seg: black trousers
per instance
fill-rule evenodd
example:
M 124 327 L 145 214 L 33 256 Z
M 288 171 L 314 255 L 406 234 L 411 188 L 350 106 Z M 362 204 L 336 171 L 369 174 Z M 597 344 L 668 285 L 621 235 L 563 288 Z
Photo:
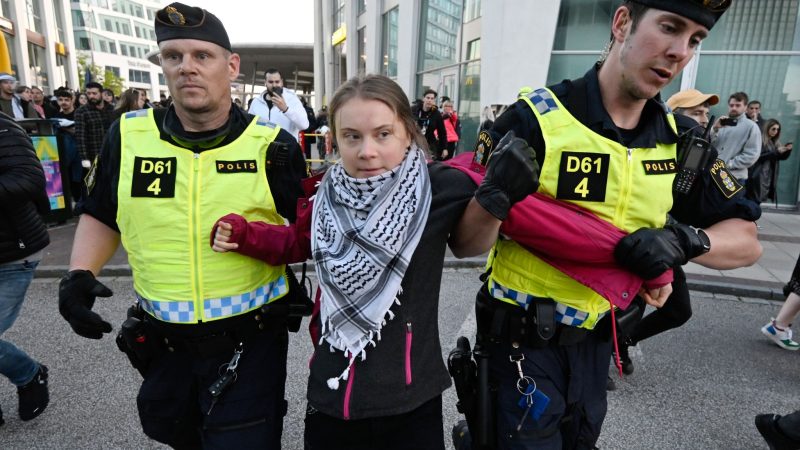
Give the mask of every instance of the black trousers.
M 306 450 L 404 450 L 408 449 L 423 450 L 444 450 L 442 407 L 442 398 L 440 394 L 414 410 L 404 414 L 356 420 L 344 420 L 324 414 L 309 406 L 306 413 L 304 438 Z
M 208 389 L 219 377 L 221 366 L 231 360 L 233 352 L 227 351 L 212 355 L 201 355 L 188 351 L 165 351 L 152 362 L 145 375 L 137 400 L 140 419 L 145 434 L 151 438 L 177 449 L 222 449 L 239 448 L 280 449 L 283 420 L 287 406 L 284 399 L 288 334 L 285 329 L 260 333 L 246 340 L 236 369 L 237 377 L 211 408 L 212 399 Z

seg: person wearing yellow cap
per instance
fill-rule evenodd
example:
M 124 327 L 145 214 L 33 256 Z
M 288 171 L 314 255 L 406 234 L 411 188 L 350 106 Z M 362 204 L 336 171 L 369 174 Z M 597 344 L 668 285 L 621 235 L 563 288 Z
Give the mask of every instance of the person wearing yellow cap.
M 752 217 L 756 210 L 705 208 L 708 196 L 741 196 L 742 186 L 694 184 L 694 179 L 682 176 L 676 186 L 677 172 L 691 166 L 695 174 L 713 171 L 728 177 L 723 165 L 716 166 L 713 156 L 703 152 L 698 162 L 687 165 L 678 156 L 679 135 L 697 125 L 671 113 L 658 95 L 685 67 L 702 41 L 730 5 L 731 0 L 626 0 L 613 12 L 610 41 L 602 59 L 581 78 L 534 90 L 510 106 L 478 141 L 486 148 L 510 131 L 524 138 L 536 152 L 541 169 L 537 194 L 581 208 L 625 233 L 611 251 L 620 271 L 632 272 L 645 282 L 637 294 L 652 306 L 661 307 L 673 290 L 668 281 L 654 282 L 689 260 L 712 267 L 729 268 L 752 264 L 761 254 Z M 549 262 L 545 254 L 505 237 L 498 238 L 491 250 L 484 283 L 476 298 L 477 339 L 482 353 L 478 365 L 488 357 L 488 389 L 481 391 L 493 399 L 492 417 L 467 421 L 479 425 L 466 434 L 462 424 L 453 429 L 457 441 L 469 435 L 473 448 L 526 449 L 591 449 L 598 440 L 607 409 L 606 380 L 614 341 L 611 331 L 615 323 L 611 295 L 604 296 Z M 530 233 L 542 233 L 541 222 L 532 217 L 526 227 Z M 579 245 L 580 239 L 567 239 L 560 245 L 568 251 Z M 622 292 L 617 295 L 629 299 L 638 292 Z
M 695 89 L 688 89 L 679 92 L 670 97 L 666 103 L 673 111 L 676 114 L 681 114 L 690 117 L 700 124 L 704 128 L 709 124 L 709 108 L 719 102 L 719 96 L 716 94 L 705 94 Z
M 267 263 L 236 253 L 215 253 L 207 243 L 216 219 L 233 208 L 249 219 L 283 225 L 285 221 L 294 222 L 305 164 L 297 141 L 283 129 L 263 119 L 248 114 L 232 104 L 230 87 L 239 74 L 240 57 L 232 51 L 226 30 L 217 17 L 203 9 L 173 2 L 156 12 L 155 25 L 160 61 L 173 102 L 169 108 L 129 111 L 110 127 L 98 159 L 87 178 L 88 197 L 78 206 L 82 215 L 75 234 L 69 273 L 60 281 L 58 310 L 78 335 L 98 340 L 113 327 L 92 310 L 96 297 L 110 297 L 113 292 L 94 278 L 122 242 L 129 257 L 136 303 L 117 335 L 117 344 L 144 377 L 137 399 L 140 420 L 146 436 L 175 448 L 246 448 L 279 449 L 287 404 L 284 398 L 289 325 L 296 322 L 305 298 L 292 272 L 286 270 L 287 259 Z

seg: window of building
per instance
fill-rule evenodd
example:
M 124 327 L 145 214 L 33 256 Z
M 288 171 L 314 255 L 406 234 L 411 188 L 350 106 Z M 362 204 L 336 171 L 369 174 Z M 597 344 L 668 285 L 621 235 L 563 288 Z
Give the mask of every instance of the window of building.
M 45 49 L 29 42 L 28 47 L 29 68 L 33 78 L 31 85 L 37 85 L 45 92 L 49 92 L 49 78 L 46 70 L 45 59 Z
M 41 7 L 40 0 L 26 0 L 27 28 L 38 33 L 44 33 L 42 22 L 41 15 Z
M 332 2 L 333 18 L 334 30 L 338 29 L 345 24 L 345 0 L 331 0 Z
M 150 84 L 150 71 L 142 71 L 133 69 L 129 69 L 129 76 L 128 80 L 132 82 L 143 83 Z
M 128 56 L 128 53 L 127 46 L 123 44 L 120 44 L 120 50 L 122 55 L 124 56 Z
M 104 18 L 103 21 L 103 30 L 111 32 L 115 32 L 115 29 L 110 19 Z M 117 22 L 116 32 L 119 32 L 119 25 Z
M 418 54 L 418 66 L 421 71 L 455 63 L 457 56 L 457 45 L 461 22 L 462 12 L 462 1 L 454 0 L 423 0 L 421 11 L 421 23 L 420 28 L 422 32 Z
M 78 49 L 81 50 L 91 50 L 89 38 L 87 37 L 79 37 L 78 40 Z
M 163 73 L 158 73 L 158 77 L 159 85 L 166 85 L 166 83 L 165 78 Z
M 109 47 L 109 53 L 117 54 L 116 43 L 114 42 L 110 42 L 108 43 Z
M 464 17 L 463 19 L 464 23 L 469 22 L 478 18 L 482 16 L 481 5 L 481 0 L 466 0 L 464 6 Z
M 64 43 L 66 42 L 66 38 L 65 31 L 63 7 L 62 0 L 53 0 L 54 9 L 57 34 L 59 42 Z
M 116 77 L 120 77 L 120 69 L 119 67 L 111 66 L 105 66 L 104 69 L 105 71 L 113 73 Z
M 398 40 L 398 27 L 399 9 L 396 7 L 382 15 L 382 34 L 381 45 L 383 61 L 382 66 L 381 73 L 386 76 L 393 78 L 397 77 Z
M 11 14 L 10 0 L 0 0 L 0 15 L 8 19 L 12 19 Z
M 123 22 L 122 25 L 123 34 L 130 36 L 132 35 L 131 33 L 130 26 L 127 22 Z
M 467 49 L 466 60 L 471 60 L 480 58 L 480 39 L 474 39 L 476 40 L 469 41 L 467 45 Z
M 358 73 L 362 75 L 366 73 L 366 37 L 365 28 L 363 27 L 357 30 L 358 59 Z
M 359 15 L 363 14 L 366 10 L 366 0 L 358 0 L 357 3 L 357 15 Z

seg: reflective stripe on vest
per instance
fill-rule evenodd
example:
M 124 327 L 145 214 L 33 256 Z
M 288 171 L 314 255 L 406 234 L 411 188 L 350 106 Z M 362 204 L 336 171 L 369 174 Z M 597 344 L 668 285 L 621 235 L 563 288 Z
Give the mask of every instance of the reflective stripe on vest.
M 577 204 L 592 211 L 599 217 L 628 232 L 644 227 L 662 227 L 672 206 L 672 187 L 676 166 L 676 146 L 657 143 L 655 148 L 627 148 L 590 130 L 571 115 L 550 90 L 542 88 L 534 91 L 522 98 L 529 106 L 538 120 L 547 151 L 541 170 L 539 192 L 560 200 Z M 510 240 L 497 240 L 486 266 L 492 270 L 489 280 L 517 293 L 552 298 L 558 303 L 586 314 L 586 319 L 579 326 L 591 329 L 610 307 L 608 301 L 594 291 L 558 270 Z M 495 297 L 513 304 L 520 304 L 497 289 Z M 672 129 L 676 130 L 674 119 L 670 113 L 667 117 Z
M 267 148 L 277 135 L 280 127 L 258 119 L 253 120 L 239 138 L 226 146 L 197 153 L 161 140 L 151 109 L 126 114 L 120 121 L 121 148 L 117 219 L 123 245 L 127 251 L 133 274 L 135 290 L 146 310 L 160 320 L 182 323 L 216 320 L 245 313 L 281 297 L 288 292 L 283 266 L 272 266 L 235 252 L 217 253 L 210 248 L 210 232 L 217 219 L 231 212 L 242 215 L 249 221 L 261 221 L 272 224 L 284 224 L 283 218 L 277 213 L 267 180 L 265 165 Z

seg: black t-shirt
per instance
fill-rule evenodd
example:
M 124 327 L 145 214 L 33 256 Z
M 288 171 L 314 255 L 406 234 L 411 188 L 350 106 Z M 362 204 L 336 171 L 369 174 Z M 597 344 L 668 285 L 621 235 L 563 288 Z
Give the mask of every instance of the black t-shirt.
M 397 295 L 401 304 L 392 306 L 391 310 L 396 316 L 381 329 L 381 337 L 376 346 L 367 348 L 365 361 L 358 357 L 350 373 L 354 380 L 349 402 L 350 420 L 402 414 L 415 409 L 443 392 L 452 383 L 443 362 L 438 326 L 440 288 L 447 241 L 472 197 L 476 186 L 467 175 L 456 169 L 440 163 L 430 163 L 428 167 L 431 183 L 432 196 L 429 216 L 420 240 L 413 254 L 402 281 L 402 294 Z M 331 352 L 328 342 L 322 342 L 317 348 L 311 363 L 307 398 L 312 406 L 328 415 L 342 418 L 345 390 L 343 386 L 336 390 L 330 390 L 326 379 L 340 375 L 349 362 L 341 351 Z M 407 384 L 405 367 L 407 362 L 413 382 Z
M 300 182 L 305 174 L 305 163 L 303 155 L 296 140 L 282 128 L 267 154 L 268 181 L 278 214 L 294 223 L 296 215 L 296 200 L 304 194 Z M 88 197 L 79 204 L 77 212 L 89 214 L 114 230 L 119 231 L 116 221 L 117 207 L 117 193 L 121 152 L 121 139 L 118 119 L 111 126 L 106 134 L 97 165 L 94 184 L 91 189 Z M 176 116 L 173 109 L 154 109 L 153 115 L 162 140 L 194 152 L 200 152 L 228 145 L 240 136 L 255 117 L 232 105 L 229 121 L 223 128 L 230 127 L 219 142 L 204 148 L 199 145 L 189 148 L 173 139 L 165 130 L 166 127 L 180 139 L 195 141 L 213 137 L 220 134 L 218 130 L 196 133 L 185 131 Z
M 673 131 L 667 119 L 667 109 L 658 95 L 646 102 L 638 126 L 630 131 L 617 127 L 603 106 L 596 68 L 592 68 L 583 77 L 576 80 L 566 80 L 549 88 L 569 112 L 579 121 L 593 132 L 630 148 L 654 148 L 656 143 L 677 144 L 681 133 L 698 133 L 698 124 L 690 118 L 680 115 L 674 115 L 678 130 L 678 135 Z M 673 207 L 669 214 L 677 221 L 699 227 L 707 227 L 723 219 L 736 218 L 755 220 L 760 216 L 760 209 L 757 204 L 746 199 L 744 189 L 732 191 L 725 186 L 727 175 L 719 175 L 726 169 L 713 168 L 716 161 L 716 150 L 688 195 L 673 195 Z M 491 139 L 495 145 L 508 131 L 514 131 L 516 136 L 524 138 L 535 151 L 541 168 L 547 151 L 538 120 L 526 102 L 519 100 L 498 117 L 490 131 Z

